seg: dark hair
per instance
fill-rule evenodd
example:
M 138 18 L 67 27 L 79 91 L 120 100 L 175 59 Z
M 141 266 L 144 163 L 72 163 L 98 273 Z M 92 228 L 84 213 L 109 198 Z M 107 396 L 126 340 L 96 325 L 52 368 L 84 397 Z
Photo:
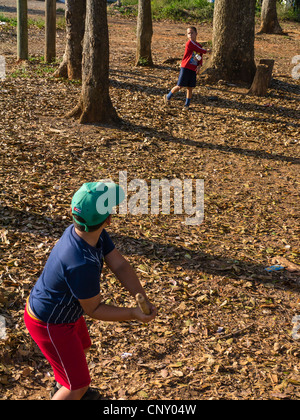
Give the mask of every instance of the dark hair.
M 195 31 L 197 34 L 197 30 L 196 27 L 192 26 L 190 26 L 186 29 L 191 29 Z
M 73 223 L 74 225 L 78 230 L 82 232 L 86 231 L 85 228 L 85 226 L 81 225 L 78 223 L 76 223 L 76 220 L 82 223 L 86 223 L 86 221 L 81 217 L 77 215 L 73 214 L 72 215 L 73 219 Z M 88 232 L 93 232 L 97 230 L 106 222 L 107 218 L 104 221 L 99 224 L 92 226 L 87 226 Z

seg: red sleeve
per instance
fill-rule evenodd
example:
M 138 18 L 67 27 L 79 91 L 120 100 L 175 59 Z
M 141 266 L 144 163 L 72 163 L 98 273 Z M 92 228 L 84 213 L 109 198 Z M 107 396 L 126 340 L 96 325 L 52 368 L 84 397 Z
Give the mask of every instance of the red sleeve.
M 189 41 L 189 45 L 188 47 L 194 51 L 196 51 L 202 54 L 203 54 L 207 53 L 207 50 L 203 49 L 201 45 L 202 44 L 196 43 L 198 42 Z

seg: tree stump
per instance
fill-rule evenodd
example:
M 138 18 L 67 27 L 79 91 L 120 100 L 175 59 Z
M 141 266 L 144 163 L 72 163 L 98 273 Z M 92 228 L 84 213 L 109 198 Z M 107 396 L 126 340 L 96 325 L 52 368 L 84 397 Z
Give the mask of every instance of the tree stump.
M 268 66 L 268 87 L 270 86 L 272 78 L 272 73 L 274 65 L 274 60 L 270 59 L 261 59 L 259 62 L 259 64 L 264 64 Z
M 274 60 L 260 60 L 260 62 L 257 67 L 255 75 L 251 86 L 248 92 L 249 95 L 264 96 L 266 95 L 268 87 L 270 86 L 271 79 L 272 77 L 272 73 L 274 62 Z

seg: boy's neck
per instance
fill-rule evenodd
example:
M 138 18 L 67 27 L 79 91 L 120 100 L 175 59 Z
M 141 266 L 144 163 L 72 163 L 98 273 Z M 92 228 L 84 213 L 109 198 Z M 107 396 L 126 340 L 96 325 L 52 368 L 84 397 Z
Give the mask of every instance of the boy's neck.
M 75 231 L 79 237 L 89 244 L 90 245 L 94 247 L 96 247 L 97 244 L 100 236 L 103 229 L 103 227 L 102 227 L 97 230 L 93 232 L 83 232 L 79 230 L 75 227 Z

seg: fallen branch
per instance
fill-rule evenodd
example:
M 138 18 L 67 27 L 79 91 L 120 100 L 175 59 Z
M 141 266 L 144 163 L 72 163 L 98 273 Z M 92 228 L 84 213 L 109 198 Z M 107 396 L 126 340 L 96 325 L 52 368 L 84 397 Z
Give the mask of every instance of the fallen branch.
M 227 334 L 223 336 L 220 336 L 221 339 L 226 339 L 237 336 L 238 335 L 239 335 L 245 331 L 251 328 L 254 324 L 254 323 L 251 324 L 245 327 L 232 332 L 232 333 Z

